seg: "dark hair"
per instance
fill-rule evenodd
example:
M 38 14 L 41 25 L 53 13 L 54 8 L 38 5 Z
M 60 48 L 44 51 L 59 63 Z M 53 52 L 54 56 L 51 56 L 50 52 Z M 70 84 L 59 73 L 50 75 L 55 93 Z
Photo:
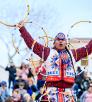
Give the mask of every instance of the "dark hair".
M 31 68 L 29 68 L 29 72 L 27 76 L 28 78 L 33 77 L 35 76 L 33 74 Z
M 77 69 L 78 72 L 81 72 L 82 71 L 80 66 L 78 66 Z
M 10 96 L 6 98 L 5 102 L 13 102 L 13 97 Z
M 7 86 L 7 85 L 6 81 L 2 81 L 0 84 L 2 86 Z
M 74 72 L 75 74 L 75 79 L 76 77 L 76 73 L 74 68 L 73 61 L 71 54 L 66 46 L 65 48 L 69 55 L 72 63 Z

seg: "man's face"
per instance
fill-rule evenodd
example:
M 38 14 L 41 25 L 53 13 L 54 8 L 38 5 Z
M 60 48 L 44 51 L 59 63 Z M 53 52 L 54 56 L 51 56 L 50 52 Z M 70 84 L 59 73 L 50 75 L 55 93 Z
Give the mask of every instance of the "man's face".
M 65 48 L 67 44 L 67 43 L 66 39 L 61 40 L 63 39 L 57 39 L 56 41 L 55 39 L 54 46 L 57 50 L 61 50 L 65 49 Z

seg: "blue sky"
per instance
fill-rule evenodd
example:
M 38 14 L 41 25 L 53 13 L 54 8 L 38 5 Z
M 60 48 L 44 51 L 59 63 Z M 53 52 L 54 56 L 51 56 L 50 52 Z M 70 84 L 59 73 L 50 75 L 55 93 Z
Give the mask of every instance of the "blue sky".
M 75 26 L 73 29 L 70 29 L 71 26 L 73 24 L 78 21 L 84 20 L 82 21 L 88 21 L 88 20 L 92 21 L 92 0 L 28 0 L 28 2 L 30 6 L 30 10 L 29 21 L 32 21 L 37 23 L 41 26 L 45 28 L 48 33 L 49 36 L 53 37 L 59 32 L 63 32 L 67 35 L 69 33 L 69 37 L 71 38 L 78 37 L 92 37 L 92 24 L 86 23 L 81 23 Z M 4 21 L 10 24 L 15 24 L 23 19 L 25 15 L 25 13 L 27 9 L 26 4 L 26 0 L 0 0 L 0 20 L 3 21 Z M 8 62 L 8 57 L 7 52 L 8 54 L 7 48 L 4 42 L 5 41 L 8 45 L 10 49 L 11 56 L 14 51 L 14 49 L 12 45 L 11 34 L 13 33 L 15 38 L 16 44 L 18 43 L 21 38 L 19 33 L 18 30 L 15 30 L 12 28 L 7 27 L 1 24 L 0 25 L 0 45 L 3 45 L 1 46 L 0 47 L 0 60 L 2 60 L 2 62 L 0 62 L 0 65 L 6 66 Z M 40 28 L 36 25 L 32 24 L 26 24 L 26 27 L 30 33 L 31 33 L 34 38 L 39 40 L 40 43 L 42 41 L 38 39 L 39 36 L 43 36 L 44 35 Z M 19 57 L 19 55 L 15 55 L 18 57 L 13 58 L 16 64 L 21 62 L 21 57 Z M 22 46 L 23 45 L 25 45 L 25 44 L 22 40 L 22 42 L 21 49 L 23 49 L 24 46 Z M 24 53 L 25 52 L 21 52 L 23 56 Z M 70 32 L 69 32 L 69 28 L 70 30 Z M 16 61 L 17 60 L 19 61 Z

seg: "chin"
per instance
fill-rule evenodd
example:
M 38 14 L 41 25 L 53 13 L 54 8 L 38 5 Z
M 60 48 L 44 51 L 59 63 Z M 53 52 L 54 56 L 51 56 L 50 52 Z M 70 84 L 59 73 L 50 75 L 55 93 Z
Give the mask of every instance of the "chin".
M 65 49 L 65 46 L 61 46 L 59 47 L 57 48 L 61 50 Z
M 59 47 L 54 47 L 55 49 L 60 50 L 64 50 L 65 48 L 65 46 L 57 46 Z
M 61 47 L 59 48 L 56 49 L 58 50 L 62 50 L 66 48 Z

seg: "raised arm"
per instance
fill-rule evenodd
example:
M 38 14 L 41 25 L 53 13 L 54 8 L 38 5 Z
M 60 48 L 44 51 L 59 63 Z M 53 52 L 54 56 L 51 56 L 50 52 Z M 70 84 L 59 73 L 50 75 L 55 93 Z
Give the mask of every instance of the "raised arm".
M 5 70 L 8 71 L 10 71 L 10 67 L 6 66 Z
M 44 46 L 35 41 L 29 33 L 24 26 L 19 29 L 19 30 L 21 34 L 21 35 L 25 42 L 27 46 L 31 49 L 33 49 L 33 52 L 38 55 L 38 56 L 44 59 L 45 60 L 46 60 L 49 54 L 50 50 L 50 48 Z M 44 57 L 45 58 L 43 58 L 43 57 Z
M 86 57 L 92 53 L 92 40 L 90 41 L 89 42 L 85 47 L 82 47 L 75 50 L 72 50 L 74 57 L 76 61 L 76 62 L 80 60 L 85 57 Z

